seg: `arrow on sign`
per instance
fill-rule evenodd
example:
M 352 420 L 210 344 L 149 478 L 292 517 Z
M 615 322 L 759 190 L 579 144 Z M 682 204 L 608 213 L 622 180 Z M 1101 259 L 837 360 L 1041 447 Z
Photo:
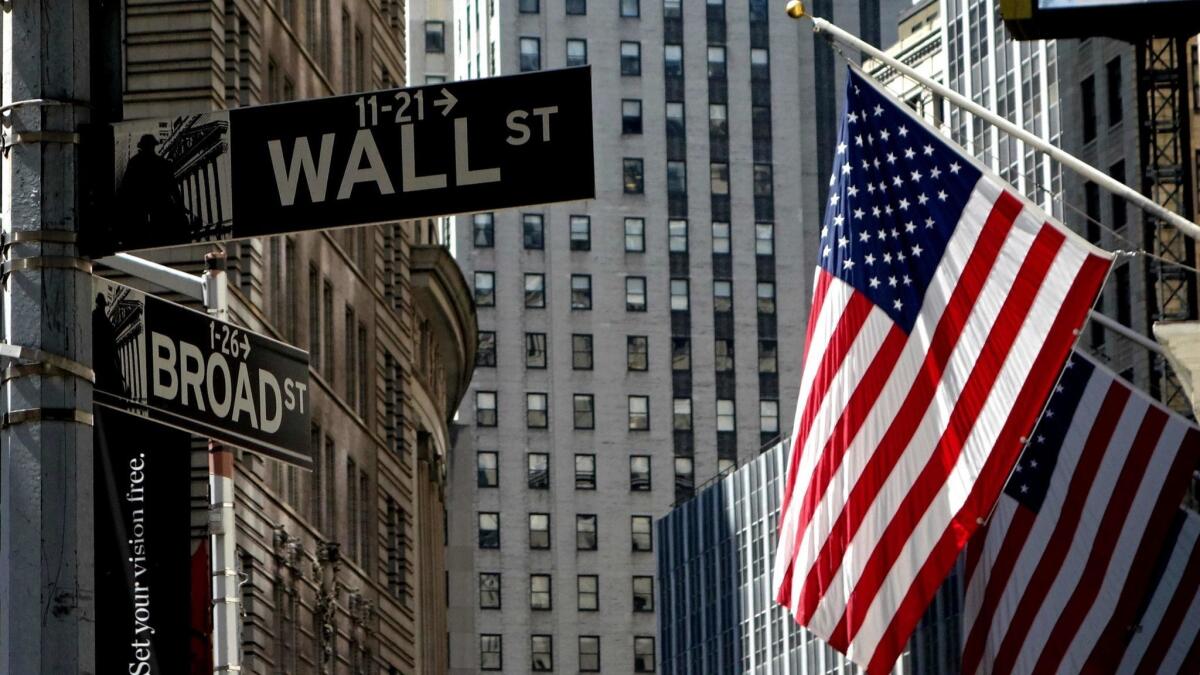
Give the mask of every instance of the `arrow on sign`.
M 243 332 L 243 343 L 242 348 L 244 357 L 248 357 L 251 350 L 251 346 L 249 338 L 247 333 Z
M 447 116 L 457 102 L 457 98 L 452 95 L 447 89 L 442 88 L 440 93 L 444 96 L 434 102 L 434 106 L 440 109 L 443 117 Z

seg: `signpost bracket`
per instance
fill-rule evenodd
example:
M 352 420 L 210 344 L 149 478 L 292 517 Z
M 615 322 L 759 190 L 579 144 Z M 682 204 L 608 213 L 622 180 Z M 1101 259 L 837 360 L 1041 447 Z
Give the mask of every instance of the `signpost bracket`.
M 49 367 L 63 371 L 92 383 L 96 382 L 94 370 L 78 362 L 63 356 L 47 352 L 43 350 L 4 343 L 0 343 L 0 358 L 26 361 L 15 368 L 11 367 L 4 374 L 4 380 L 35 374 L 30 372 L 19 372 L 22 366 L 38 366 Z M 43 372 L 42 374 L 52 374 Z
M 69 256 L 31 256 L 4 260 L 0 265 L 0 278 L 5 278 L 15 271 L 46 269 L 74 269 L 90 274 L 92 270 L 91 260 Z
M 73 408 L 62 408 L 44 407 L 7 411 L 0 422 L 0 428 L 6 428 L 24 423 L 40 421 L 55 421 L 74 422 L 93 427 L 93 414 L 88 412 Z

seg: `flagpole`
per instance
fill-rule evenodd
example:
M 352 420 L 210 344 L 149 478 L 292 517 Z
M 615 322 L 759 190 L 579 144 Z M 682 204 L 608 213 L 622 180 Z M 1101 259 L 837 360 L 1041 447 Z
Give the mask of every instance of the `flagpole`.
M 787 7 L 788 15 L 795 19 L 806 18 L 812 20 L 814 32 L 827 34 L 830 38 L 860 51 L 886 64 L 957 106 L 984 120 L 1046 154 L 1091 181 L 1169 223 L 1193 239 L 1200 242 L 1200 226 L 1162 206 L 1076 157 L 965 97 L 951 89 L 919 73 L 902 62 L 826 20 L 806 13 L 800 0 L 792 0 Z

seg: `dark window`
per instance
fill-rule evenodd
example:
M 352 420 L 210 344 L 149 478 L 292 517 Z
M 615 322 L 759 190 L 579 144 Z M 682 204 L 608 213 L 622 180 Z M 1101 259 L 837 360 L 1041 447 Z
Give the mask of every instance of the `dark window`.
M 642 194 L 644 191 L 644 164 L 642 158 L 625 158 L 623 161 L 623 185 L 625 194 Z
M 580 370 L 591 370 L 593 367 L 593 339 L 591 334 L 572 334 L 572 363 L 573 369 Z
M 597 520 L 597 516 L 593 514 L 581 514 L 576 516 L 576 524 L 577 550 L 588 550 L 592 551 L 597 550 L 598 537 Z
M 620 0 L 620 17 L 638 17 L 640 14 L 640 4 L 639 0 Z
M 581 310 L 590 310 L 592 307 L 592 298 L 591 275 L 571 275 L 571 308 Z
M 531 638 L 531 670 L 535 672 L 548 672 L 553 671 L 552 636 L 548 635 L 533 635 Z
M 594 402 L 594 396 L 590 394 L 575 394 L 573 398 L 573 418 L 574 428 L 579 429 L 593 429 L 595 425 Z
M 541 67 L 540 46 L 540 38 L 523 37 L 519 39 L 520 51 L 520 72 L 539 71 Z
M 543 550 L 550 548 L 550 515 L 545 513 L 530 513 L 529 518 L 529 549 Z M 548 578 L 547 579 L 545 594 L 546 607 L 540 607 L 534 604 L 533 609 L 549 609 L 550 596 Z M 531 595 L 531 599 L 538 596 Z
M 481 670 L 490 671 L 498 671 L 502 669 L 502 636 L 497 634 L 480 634 L 480 666 Z
M 761 314 L 774 315 L 776 310 L 775 295 L 775 284 L 768 282 L 761 282 L 757 284 L 757 300 L 758 312 Z
M 710 163 L 710 190 L 713 195 L 729 195 L 729 166 L 726 162 Z
M 691 369 L 690 360 L 690 338 L 680 338 L 676 337 L 672 339 L 672 371 L 688 371 Z
M 519 13 L 538 13 L 540 9 L 540 4 L 539 0 L 519 0 Z
M 550 484 L 549 467 L 549 455 L 546 453 L 527 453 L 527 486 L 531 489 L 548 489 Z
M 543 393 L 526 393 L 527 428 L 546 428 L 548 421 L 548 401 L 547 394 Z
M 579 668 L 581 672 L 599 672 L 601 668 L 600 651 L 600 638 L 597 636 L 579 636 Z
M 486 427 L 494 427 L 497 423 L 496 396 L 496 392 L 492 391 L 478 391 L 476 394 L 476 425 Z
M 1123 120 L 1123 93 L 1121 60 L 1119 56 L 1106 63 L 1107 83 L 1107 94 L 1109 125 L 1115 125 Z
M 496 335 L 494 331 L 478 331 L 478 345 L 476 355 L 476 367 L 496 367 Z
M 772 400 L 760 400 L 760 431 L 764 434 L 779 434 L 779 410 L 778 401 Z
M 664 18 L 681 18 L 681 6 L 682 0 L 663 0 L 663 14 Z
M 525 362 L 526 368 L 537 369 L 541 369 L 546 367 L 547 358 L 546 347 L 546 334 L 542 333 L 525 333 L 526 353 Z
M 596 478 L 595 455 L 587 454 L 577 454 L 575 457 L 575 488 L 581 490 L 594 490 L 596 487 Z
M 1099 244 L 1101 240 L 1101 232 L 1100 193 L 1098 185 L 1093 182 L 1089 181 L 1084 183 L 1085 195 L 1085 212 L 1087 217 L 1086 230 L 1088 240 L 1092 243 Z
M 569 217 L 570 237 L 570 250 L 577 251 L 586 251 L 590 250 L 591 239 L 590 236 L 590 217 L 585 215 L 573 215 Z
M 1132 326 L 1132 319 L 1130 289 L 1130 272 L 1128 264 L 1122 264 L 1114 269 L 1116 301 L 1117 299 L 1117 321 L 1126 326 Z
M 709 110 L 710 126 L 709 124 L 710 137 L 719 138 L 728 138 L 728 110 L 726 104 L 709 104 Z
M 588 49 L 586 40 L 580 39 L 568 39 L 566 42 L 566 66 L 570 67 L 586 65 L 588 62 Z
M 714 254 L 731 254 L 731 236 L 730 225 L 726 222 L 714 222 L 712 225 L 712 249 Z
M 653 576 L 634 576 L 632 581 L 633 603 L 633 610 L 636 612 L 650 612 L 654 611 L 654 601 Z
M 647 552 L 652 551 L 652 537 L 651 516 L 636 515 L 631 517 L 631 534 L 632 550 L 636 552 Z
M 524 278 L 525 290 L 524 306 L 528 308 L 545 308 L 545 279 L 543 274 L 538 273 L 536 274 L 526 274 Z
M 772 340 L 759 340 L 759 354 L 758 369 L 759 373 L 778 373 L 777 356 L 777 349 L 776 342 Z
M 544 246 L 544 217 L 540 214 L 524 214 L 522 218 L 524 249 L 541 250 Z
M 630 456 L 630 491 L 647 491 L 651 490 L 651 461 L 649 456 Z
M 480 512 L 478 515 L 478 540 L 479 548 L 484 549 L 496 549 L 500 548 L 500 533 L 499 514 L 494 512 Z
M 674 458 L 675 488 L 676 499 L 686 499 L 694 494 L 695 481 L 694 478 L 694 463 L 693 458 L 684 456 L 678 456 Z
M 483 488 L 494 487 L 498 487 L 498 454 L 494 451 L 482 451 L 477 453 L 477 486 Z
M 586 0 L 565 0 L 565 13 L 568 15 L 586 15 Z
M 1082 81 L 1080 86 L 1082 114 L 1082 133 L 1084 142 L 1088 142 L 1094 139 L 1096 135 L 1096 115 L 1095 92 L 1095 82 L 1093 77 L 1089 76 Z
M 627 277 L 625 281 L 626 289 L 626 307 L 627 311 L 635 311 L 642 312 L 646 311 L 647 306 L 646 295 L 646 281 L 645 277 Z
M 622 99 L 622 134 L 641 134 L 643 130 L 642 119 L 642 103 L 640 99 Z
M 692 429 L 692 402 L 690 398 L 675 398 L 673 401 L 673 429 L 677 431 L 687 431 Z
M 1111 205 L 1112 215 L 1111 220 L 1113 229 L 1118 231 L 1125 227 L 1127 223 L 1127 205 L 1126 200 L 1115 194 L 1111 194 Z M 1125 183 L 1125 161 L 1119 161 L 1112 165 L 1109 172 L 1111 177 L 1121 183 Z
M 709 46 L 707 50 L 708 78 L 722 79 L 726 78 L 726 51 L 724 46 Z
M 552 609 L 552 587 L 550 575 L 544 574 L 534 574 L 530 576 L 530 608 L 534 610 L 548 610 Z
M 690 304 L 688 279 L 670 279 L 670 309 L 673 311 L 688 311 Z
M 650 426 L 649 413 L 649 400 L 647 396 L 634 395 L 628 397 L 628 428 L 632 431 L 642 431 L 649 430 Z
M 636 42 L 624 41 L 620 43 L 620 71 L 622 76 L 641 76 L 640 42 Z
M 762 81 L 770 79 L 769 55 L 767 49 L 754 48 L 751 51 L 751 77 L 752 81 Z
M 686 253 L 688 250 L 688 224 L 686 220 L 678 219 L 673 219 L 668 221 L 668 250 L 672 253 Z
M 425 49 L 426 53 L 444 53 L 445 49 L 445 26 L 443 21 L 425 21 Z
M 479 213 L 472 216 L 474 239 L 474 245 L 478 248 L 490 248 L 494 246 L 494 217 L 492 213 Z
M 501 575 L 498 573 L 479 573 L 479 604 L 481 609 L 501 609 Z
M 768 164 L 755 164 L 753 169 L 754 181 L 754 195 L 756 198 L 771 197 L 773 194 L 772 166 Z
M 755 227 L 756 240 L 755 245 L 756 255 L 774 255 L 774 228 L 772 223 L 757 223 Z
M 580 611 L 598 611 L 598 576 L 594 575 L 579 575 L 577 578 L 577 606 Z
M 728 280 L 714 280 L 713 285 L 713 304 L 714 312 L 721 313 L 727 313 L 732 311 L 733 307 L 733 303 L 732 282 Z
M 625 236 L 625 252 L 645 252 L 645 223 L 643 218 L 625 218 L 624 222 Z
M 651 673 L 655 672 L 655 637 L 634 637 L 634 672 L 641 673 Z
M 717 432 L 729 432 L 736 431 L 736 423 L 735 404 L 732 399 L 717 399 Z
M 495 281 L 493 272 L 484 272 L 476 271 L 474 276 L 475 302 L 477 306 L 484 307 L 495 306 Z M 310 352 L 315 350 L 310 347 Z
M 676 44 L 669 44 L 664 46 L 664 65 L 666 77 L 682 77 L 684 73 L 682 57 L 683 50 L 682 45 Z
M 631 371 L 644 371 L 648 369 L 648 336 L 627 336 L 627 369 Z
M 668 196 L 681 197 L 687 195 L 686 174 L 686 163 L 682 161 L 667 161 L 667 188 Z
M 666 123 L 666 132 L 669 143 L 671 141 L 682 144 L 684 142 L 686 129 L 685 118 L 685 107 L 683 103 L 679 102 L 667 102 L 665 107 Z

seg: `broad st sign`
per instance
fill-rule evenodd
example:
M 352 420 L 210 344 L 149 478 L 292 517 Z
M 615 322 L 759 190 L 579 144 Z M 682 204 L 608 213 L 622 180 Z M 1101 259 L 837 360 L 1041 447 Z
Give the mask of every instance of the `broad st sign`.
M 99 277 L 94 277 L 92 322 L 94 367 L 96 376 L 95 405 L 132 413 L 149 420 L 212 438 L 306 468 L 311 468 L 308 355 L 301 350 L 189 309 Z
M 584 67 L 244 108 L 172 119 L 128 122 L 113 126 L 113 198 L 104 202 L 87 228 L 86 252 L 94 257 L 112 252 L 365 224 L 589 198 L 594 196 L 590 68 Z

